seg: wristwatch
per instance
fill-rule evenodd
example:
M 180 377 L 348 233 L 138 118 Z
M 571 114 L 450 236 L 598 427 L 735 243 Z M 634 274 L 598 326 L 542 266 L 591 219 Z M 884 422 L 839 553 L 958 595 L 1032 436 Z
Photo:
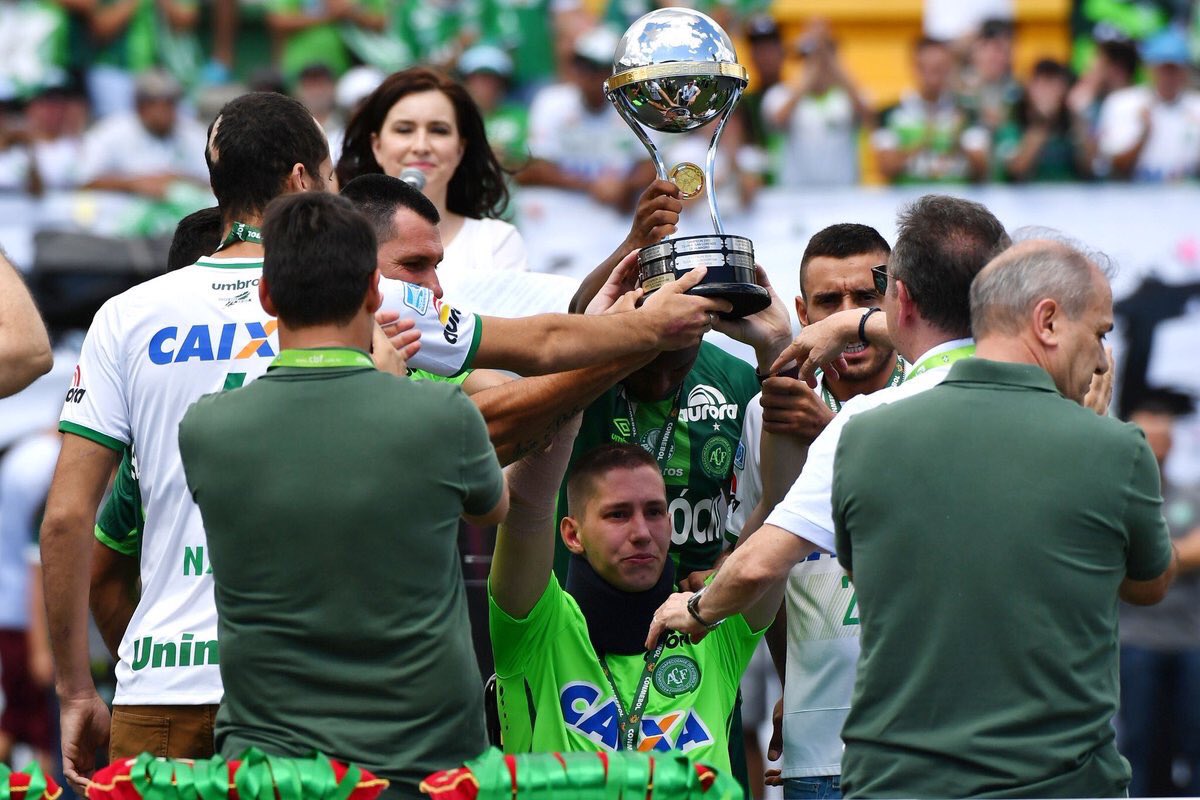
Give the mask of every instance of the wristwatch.
M 697 622 L 707 630 L 713 630 L 723 623 L 724 619 L 711 623 L 704 619 L 699 612 L 699 605 L 700 599 L 708 587 L 707 586 L 694 593 L 688 600 L 686 605 L 689 613 L 693 618 Z

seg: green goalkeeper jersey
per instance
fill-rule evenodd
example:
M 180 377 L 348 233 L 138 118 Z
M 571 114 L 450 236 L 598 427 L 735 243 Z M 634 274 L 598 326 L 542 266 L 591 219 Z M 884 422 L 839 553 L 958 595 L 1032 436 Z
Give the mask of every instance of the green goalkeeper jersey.
M 741 677 L 763 632 L 752 632 L 741 615 L 732 617 L 695 645 L 684 635 L 669 633 L 651 676 L 643 711 L 632 708 L 646 665 L 645 655 L 607 655 L 606 663 L 620 697 L 620 703 L 591 643 L 586 622 L 575 600 L 551 577 L 543 595 L 525 619 L 515 620 L 497 606 L 489 591 L 490 629 L 498 681 L 499 705 L 504 748 L 508 753 L 620 750 L 620 720 L 623 713 L 637 716 L 636 750 L 655 754 L 676 751 L 723 771 L 729 771 L 728 731 Z

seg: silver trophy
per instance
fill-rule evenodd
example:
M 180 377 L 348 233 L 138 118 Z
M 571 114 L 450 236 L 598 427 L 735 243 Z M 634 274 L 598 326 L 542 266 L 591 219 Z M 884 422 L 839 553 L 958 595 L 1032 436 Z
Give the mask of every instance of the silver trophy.
M 648 150 L 660 178 L 674 182 L 685 199 L 705 192 L 715 235 L 680 237 L 643 248 L 639 254 L 640 284 L 648 294 L 694 267 L 707 266 L 706 278 L 690 293 L 727 299 L 734 305 L 729 317 L 740 318 L 769 306 L 768 292 L 755 281 L 753 244 L 748 238 L 724 233 L 712 185 L 718 142 L 731 113 L 748 82 L 747 71 L 738 63 L 730 37 L 714 20 L 699 11 L 672 7 L 652 11 L 634 22 L 621 38 L 614 56 L 613 74 L 604 84 L 606 95 Z M 704 168 L 685 162 L 668 169 L 659 150 L 644 128 L 666 133 L 683 133 L 715 121 Z

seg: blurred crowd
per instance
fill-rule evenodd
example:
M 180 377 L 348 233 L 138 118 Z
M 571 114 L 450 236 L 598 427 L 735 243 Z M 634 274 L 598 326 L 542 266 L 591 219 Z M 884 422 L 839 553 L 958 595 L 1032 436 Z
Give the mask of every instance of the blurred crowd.
M 444 277 L 471 266 L 526 270 L 525 244 L 505 219 L 507 195 L 535 185 L 578 193 L 644 223 L 654 210 L 637 199 L 655 177 L 644 147 L 603 94 L 621 31 L 655 4 L 646 0 L 257 0 L 0 0 L 0 193 L 30 195 L 86 189 L 121 193 L 171 205 L 170 228 L 187 211 L 211 205 L 205 130 L 225 102 L 252 89 L 290 94 L 305 105 L 325 131 L 340 184 L 370 171 L 401 177 L 417 158 L 423 191 L 435 205 L 446 250 L 438 274 Z M 815 19 L 796 32 L 781 23 L 766 0 L 703 0 L 697 5 L 729 31 L 753 79 L 726 130 L 716 162 L 723 208 L 749 207 L 759 187 L 840 187 L 880 181 L 896 184 L 1071 182 L 1175 183 L 1200 178 L 1200 98 L 1195 71 L 1200 14 L 1194 2 L 1078 2 L 1070 22 L 1075 38 L 1070 59 L 1040 58 L 1025 74 L 1013 65 L 1022 30 L 1000 2 L 958 33 L 930 27 L 911 46 L 909 88 L 890 104 L 845 62 L 835 25 Z M 29 602 L 28 550 L 58 450 L 58 436 L 41 431 L 10 448 L 0 462 L 0 498 L 38 497 L 32 508 L 11 509 L 0 535 L 0 660 L 28 659 L 31 668 L 21 684 L 7 687 L 10 725 L 0 725 L 0 761 L 7 760 L 15 740 L 48 764 L 57 749 L 53 718 L 44 705 L 53 674 L 39 597 Z M 1123 722 L 1122 734 L 1152 770 L 1133 794 L 1168 794 L 1193 779 L 1191 762 L 1172 758 L 1172 748 L 1194 756 L 1195 704 L 1160 697 L 1193 697 L 1200 659 L 1187 631 L 1129 616 L 1122 631 L 1129 694 L 1146 713 Z M 1174 419 L 1192 411 L 1170 398 L 1142 413 L 1161 465 L 1166 460 Z M 1195 540 L 1200 501 L 1191 487 L 1170 488 L 1167 522 Z M 704 162 L 708 130 L 663 140 L 666 162 Z M 746 681 L 745 729 L 769 724 L 770 704 L 763 677 Z M 498 171 L 473 154 L 468 96 L 479 110 Z M 96 678 L 112 684 L 112 666 L 97 638 Z M 1178 595 L 1178 617 L 1195 625 L 1195 594 Z M 395 80 L 396 71 L 419 64 L 436 72 Z M 763 754 L 749 734 L 747 756 L 757 774 Z M 431 265 L 424 277 L 402 273 L 403 279 L 438 284 Z M 1186 665 L 1157 658 L 1160 653 L 1186 653 Z M 771 672 L 761 653 L 758 673 Z M 470 203 L 455 187 L 470 186 Z
M 337 161 L 345 123 L 357 106 L 390 72 L 415 64 L 432 65 L 460 78 L 484 114 L 488 138 L 516 185 L 543 185 L 586 192 L 599 202 L 627 210 L 652 173 L 642 147 L 602 94 L 620 31 L 653 5 L 645 0 L 612 0 L 605 6 L 574 0 L 422 0 L 254 0 L 6 0 L 0 7 L 0 112 L 0 191 L 30 193 L 83 188 L 121 191 L 159 200 L 208 181 L 198 142 L 220 104 L 248 89 L 281 91 L 301 99 L 325 128 Z M 1194 87 L 1196 9 L 1188 2 L 1079 3 L 1071 21 L 1077 37 L 1071 62 L 1042 57 L 1025 76 L 1014 72 L 1014 46 L 1022 31 L 1006 16 L 985 17 L 954 38 L 923 37 L 911 44 L 909 88 L 892 104 L 882 104 L 843 61 L 832 26 L 815 19 L 794 35 L 785 32 L 762 0 L 700 3 L 730 32 L 753 78 L 723 141 L 718 166 L 734 202 L 748 202 L 758 186 L 811 187 L 854 185 L 867 179 L 895 183 L 1090 181 L 1164 182 L 1194 179 L 1200 166 L 1200 95 Z M 672 138 L 668 158 L 703 158 L 707 132 Z

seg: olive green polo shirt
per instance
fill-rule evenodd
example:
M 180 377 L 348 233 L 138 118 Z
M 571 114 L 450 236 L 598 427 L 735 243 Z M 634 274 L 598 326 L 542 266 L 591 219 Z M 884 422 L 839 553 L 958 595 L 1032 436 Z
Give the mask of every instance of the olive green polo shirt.
M 374 370 L 369 357 L 357 350 L 284 350 L 264 376 L 241 388 L 203 397 L 188 410 L 180 425 L 179 446 L 188 484 L 203 517 L 215 590 L 224 696 L 214 735 L 218 751 L 228 758 L 253 745 L 272 755 L 303 756 L 315 748 L 334 758 L 352 761 L 388 779 L 399 794 L 416 797 L 421 778 L 478 755 L 486 746 L 481 679 L 473 649 L 456 536 L 460 515 L 488 513 L 501 498 L 504 480 L 481 414 L 457 386 L 400 378 Z
M 862 651 L 851 709 L 845 725 L 842 787 L 848 797 L 958 797 L 977 796 L 1080 797 L 1122 796 L 1130 779 L 1129 766 L 1116 750 L 1111 722 L 1118 705 L 1117 592 L 1122 579 L 1149 580 L 1166 570 L 1172 552 L 1162 516 L 1158 466 L 1140 431 L 1061 397 L 1047 374 L 1036 366 L 973 359 L 957 362 L 939 387 L 858 416 L 847 424 L 836 451 L 832 499 L 839 560 L 853 575 L 861 624 Z

